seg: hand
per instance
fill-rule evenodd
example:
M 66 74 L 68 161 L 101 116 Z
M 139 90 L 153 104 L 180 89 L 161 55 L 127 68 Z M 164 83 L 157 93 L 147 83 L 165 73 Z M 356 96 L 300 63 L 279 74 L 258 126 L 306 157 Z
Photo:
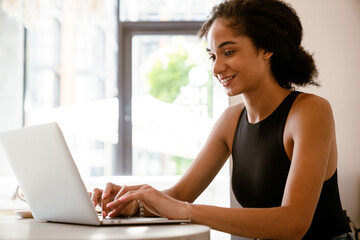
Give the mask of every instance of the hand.
M 117 197 L 118 194 L 123 187 L 112 183 L 107 183 L 105 188 L 104 191 L 100 189 L 96 188 L 94 189 L 92 194 L 90 194 L 93 203 L 95 208 L 97 204 L 98 205 L 102 208 L 102 216 L 104 217 L 109 216 L 111 217 L 124 216 L 130 216 L 135 215 L 138 209 L 138 205 L 136 201 L 134 201 L 130 203 L 120 211 L 116 212 L 116 214 L 114 214 L 114 213 L 110 216 L 108 212 L 113 211 L 106 206 L 109 202 L 111 202 L 118 198 Z
M 137 185 L 135 186 L 123 186 L 116 196 L 112 202 L 108 203 L 106 207 L 112 210 L 109 214 L 109 216 L 115 216 L 118 214 L 123 212 L 127 207 L 131 203 L 139 199 L 144 205 L 147 210 L 153 214 L 158 216 L 162 216 L 166 217 L 170 219 L 189 219 L 189 211 L 187 203 L 177 200 L 159 191 L 148 185 Z

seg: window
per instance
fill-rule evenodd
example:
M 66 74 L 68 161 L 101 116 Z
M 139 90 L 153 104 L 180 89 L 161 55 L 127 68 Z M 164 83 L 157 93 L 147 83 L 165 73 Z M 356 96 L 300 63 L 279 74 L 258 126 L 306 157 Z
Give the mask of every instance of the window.
M 204 6 L 213 6 L 213 1 L 171 1 L 125 0 L 120 3 L 119 50 L 119 133 L 118 156 L 122 161 L 117 161 L 114 170 L 122 175 L 146 176 L 146 182 L 152 185 L 154 180 L 148 175 L 167 175 L 182 174 L 190 164 L 204 143 L 215 120 L 228 104 L 228 99 L 220 86 L 211 76 L 209 67 L 210 63 L 206 54 L 204 45 L 197 39 L 196 34 L 209 11 Z M 203 194 L 196 201 L 200 203 L 211 204 L 221 206 L 229 206 L 230 189 L 229 184 L 229 166 L 226 165 Z M 211 235 L 212 239 L 230 239 L 230 235 L 212 230 Z M 163 176 L 158 189 L 164 189 L 165 181 L 171 185 L 175 183 L 175 179 Z
M 26 56 L 25 77 L 24 126 L 53 121 L 59 122 L 74 158 L 83 176 L 136 175 L 165 175 L 182 174 L 195 156 L 205 140 L 214 120 L 218 115 L 215 107 L 223 109 L 227 102 L 226 95 L 218 92 L 209 72 L 204 48 L 195 36 L 214 1 L 210 0 L 196 1 L 182 1 L 180 9 L 178 1 L 109 1 L 91 3 L 87 1 L 41 1 L 37 4 L 24 5 L 24 15 L 34 16 L 24 20 Z M 156 72 L 173 72 L 164 65 L 168 57 L 175 58 L 176 64 L 183 64 L 183 69 L 178 69 L 181 78 L 164 80 L 175 84 L 170 97 L 159 96 L 168 91 L 157 79 Z M 148 104 L 147 108 L 150 112 L 145 120 L 143 104 Z M 170 109 L 170 114 L 164 114 L 165 109 Z M 195 78 L 200 80 L 189 79 L 189 75 Z
M 24 52 L 23 47 L 23 41 L 24 33 L 22 24 L 18 22 L 15 18 L 9 15 L 7 6 L 3 3 L 0 7 L 0 62 L 0 74 L 1 78 L 0 83 L 0 131 L 4 131 L 15 128 L 21 127 L 23 123 L 23 116 L 22 112 L 23 102 L 23 64 L 22 66 Z M 0 148 L 0 176 L 12 176 L 12 171 Z M 0 192 L 0 203 L 1 199 L 2 194 Z M 0 184 L 0 189 L 5 189 L 1 186 Z
M 213 124 L 213 97 L 222 98 L 213 94 L 213 84 L 206 61 L 207 57 L 201 54 L 202 46 L 196 37 L 191 35 L 135 35 L 132 39 L 132 109 L 132 158 L 134 175 L 167 175 L 182 174 L 188 167 L 202 146 Z
M 205 141 L 215 120 L 227 104 L 227 98 L 217 84 L 213 84 L 213 80 L 210 73 L 209 62 L 203 44 L 197 39 L 196 34 L 215 1 L 208 0 L 198 1 L 168 1 L 160 0 L 146 1 L 142 0 L 132 1 L 125 0 L 120 2 L 120 44 L 119 87 L 119 99 L 120 103 L 119 116 L 119 146 L 118 150 L 119 158 L 123 160 L 117 163 L 115 172 L 129 175 L 165 175 L 182 174 L 189 165 Z
M 6 60 L 17 69 L 9 67 L 0 69 L 6 81 L 1 80 L 5 90 L 0 96 L 16 105 L 0 104 L 0 109 L 8 118 L 1 118 L 0 125 L 2 130 L 54 121 L 59 123 L 77 166 L 88 187 L 106 181 L 120 181 L 119 175 L 128 184 L 145 182 L 139 178 L 146 175 L 146 182 L 160 189 L 170 186 L 177 181 L 179 176 L 155 177 L 159 175 L 180 175 L 185 171 L 204 143 L 215 120 L 228 104 L 228 99 L 221 88 L 212 77 L 209 69 L 210 63 L 206 54 L 204 44 L 197 39 L 196 34 L 202 23 L 217 0 L 122 0 L 92 1 L 61 1 L 31 0 L 24 2 L 19 0 L 23 9 L 15 14 L 20 21 L 0 21 L 0 29 L 7 33 L 0 36 L 0 48 L 9 51 L 21 50 L 14 54 L 0 55 L 1 60 Z M 223 171 L 198 201 L 218 205 L 229 205 L 228 168 L 224 167 Z M 17 181 L 4 179 L 0 198 L 6 200 L 2 207 L 18 207 L 20 202 L 10 201 Z M 0 20 L 16 12 L 16 6 L 1 4 Z M 0 179 L 12 173 L 0 155 Z M 130 179 L 123 175 L 134 175 Z
M 146 22 L 173 21 L 183 22 L 190 21 L 204 21 L 209 13 L 212 7 L 216 3 L 221 1 L 219 0 L 198 0 L 196 1 L 190 0 L 125 0 L 120 0 L 120 21 L 125 22 Z
M 117 56 L 118 52 L 117 43 L 117 0 L 107 1 L 37 1 L 38 4 L 30 5 L 24 5 L 24 15 L 28 12 L 36 15 L 33 20 L 25 23 L 26 28 L 25 43 L 26 49 L 24 123 L 25 126 L 54 121 L 58 122 L 63 131 L 69 147 L 83 177 L 113 175 L 112 164 L 116 158 L 118 106 L 117 93 Z
M 120 110 L 123 114 L 123 120 L 120 115 L 119 135 L 124 137 L 120 155 L 123 160 L 122 165 L 119 170 L 126 174 L 141 175 L 168 175 L 181 174 L 185 171 L 204 143 L 214 122 L 227 104 L 227 98 L 218 84 L 214 83 L 209 69 L 210 65 L 205 50 L 205 46 L 197 39 L 196 34 L 202 22 L 179 22 L 140 22 L 136 23 L 126 22 L 122 23 L 123 38 L 122 71 L 123 75 L 119 77 L 123 100 Z
M 24 91 L 23 122 L 25 126 L 54 121 L 58 122 L 63 131 L 73 156 L 83 176 L 138 175 L 177 175 L 183 173 L 202 146 L 215 120 L 227 105 L 226 96 L 212 78 L 203 43 L 197 39 L 196 34 L 215 0 L 189 1 L 142 0 L 102 1 L 50 1 L 40 0 L 24 3 L 21 20 L 25 27 L 24 43 Z M 6 8 L 8 14 L 14 11 L 11 6 Z
M 213 81 L 203 44 L 197 39 L 196 34 L 215 0 L 189 1 L 141 0 L 133 1 L 51 1 L 30 1 L 23 5 L 22 22 L 25 26 L 24 39 L 24 80 L 23 125 L 27 126 L 54 121 L 58 122 L 63 131 L 69 147 L 83 177 L 121 175 L 173 175 L 182 174 L 189 165 L 205 141 L 214 121 L 227 104 L 227 98 Z M 15 11 L 9 7 L 8 13 Z

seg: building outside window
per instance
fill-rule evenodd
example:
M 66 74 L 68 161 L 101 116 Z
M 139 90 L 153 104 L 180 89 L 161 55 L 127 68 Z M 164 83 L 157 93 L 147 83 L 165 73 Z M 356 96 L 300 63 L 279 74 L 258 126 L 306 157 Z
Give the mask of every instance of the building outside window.
M 197 39 L 196 33 L 214 2 L 213 0 L 194 1 L 119 1 L 50 1 L 33 0 L 24 2 L 23 8 L 25 31 L 25 73 L 24 126 L 46 122 L 57 121 L 64 132 L 67 142 L 83 176 L 138 175 L 171 175 L 182 174 L 191 163 L 206 139 L 214 122 L 227 104 L 226 96 L 212 78 L 204 44 Z
M 1 5 L 1 16 L 18 21 L 20 35 L 15 37 L 23 48 L 18 54 L 25 61 L 18 61 L 17 67 L 23 71 L 23 76 L 18 76 L 22 85 L 17 91 L 24 101 L 16 104 L 21 106 L 22 123 L 15 126 L 27 126 L 55 121 L 60 125 L 73 157 L 83 178 L 87 179 L 129 175 L 134 176 L 171 176 L 183 174 L 203 145 L 214 123 L 228 104 L 228 99 L 221 87 L 211 75 L 210 62 L 206 53 L 204 42 L 199 41 L 196 34 L 212 7 L 219 0 L 127 0 L 87 1 L 59 0 L 55 1 L 39 0 L 2 0 Z M 227 189 L 217 181 L 210 190 L 210 196 L 223 195 L 218 189 Z M 226 177 L 220 182 L 228 187 L 228 166 L 219 175 Z M 1 175 L 12 175 L 8 170 Z M 219 204 L 229 200 L 226 196 Z M 13 128 L 4 125 L 3 130 Z M 6 165 L 2 158 L 0 165 Z
M 6 13 L 22 14 L 21 20 L 25 27 L 24 42 L 24 90 L 23 121 L 26 126 L 52 121 L 57 121 L 63 129 L 72 152 L 83 174 L 87 176 L 97 176 L 122 174 L 139 175 L 170 175 L 183 173 L 203 144 L 212 125 L 227 104 L 227 100 L 222 91 L 212 78 L 204 48 L 204 44 L 197 39 L 196 33 L 208 11 L 204 6 L 211 7 L 215 2 L 211 0 L 193 1 L 145 1 L 57 1 L 31 0 L 23 2 L 21 11 L 9 3 L 15 1 L 4 1 L 2 5 Z M 130 161 L 129 167 L 122 168 L 117 162 Z M 126 149 L 118 144 L 130 140 L 131 144 Z M 126 152 L 130 152 L 130 159 L 122 159 Z M 128 130 L 126 121 L 131 129 L 130 134 L 126 134 Z M 119 142 L 119 135 L 126 139 Z

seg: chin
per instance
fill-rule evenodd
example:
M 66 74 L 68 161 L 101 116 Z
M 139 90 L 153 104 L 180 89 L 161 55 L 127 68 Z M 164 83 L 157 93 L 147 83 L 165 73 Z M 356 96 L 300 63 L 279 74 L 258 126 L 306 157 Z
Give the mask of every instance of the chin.
M 231 89 L 225 89 L 226 94 L 230 97 L 232 97 L 238 95 L 242 93 L 241 91 L 234 91 Z

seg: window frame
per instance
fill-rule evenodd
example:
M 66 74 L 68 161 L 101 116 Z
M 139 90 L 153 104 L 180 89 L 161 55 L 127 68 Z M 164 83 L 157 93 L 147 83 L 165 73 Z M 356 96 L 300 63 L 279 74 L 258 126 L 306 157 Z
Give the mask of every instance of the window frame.
M 133 175 L 132 150 L 132 108 L 131 104 L 132 92 L 132 37 L 136 35 L 196 35 L 205 21 L 158 21 L 160 22 L 148 21 L 131 22 L 125 21 L 123 22 L 119 20 L 118 24 L 118 45 L 119 49 L 118 54 L 118 91 L 119 109 L 118 132 L 118 142 L 115 157 L 116 158 L 113 163 L 113 175 Z

